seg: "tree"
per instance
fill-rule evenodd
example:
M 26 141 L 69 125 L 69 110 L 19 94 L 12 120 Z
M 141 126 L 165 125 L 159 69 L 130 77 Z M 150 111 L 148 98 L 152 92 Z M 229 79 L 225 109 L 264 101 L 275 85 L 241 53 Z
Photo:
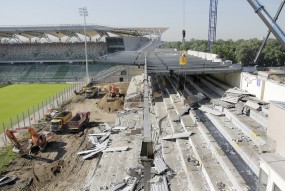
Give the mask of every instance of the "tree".
M 242 39 L 235 41 L 231 40 L 217 40 L 217 42 L 212 45 L 211 52 L 220 56 L 224 60 L 231 60 L 235 63 L 241 63 L 244 65 L 248 65 L 252 64 L 262 42 L 257 39 L 244 40 Z M 285 49 L 281 45 L 276 39 L 268 39 L 267 43 L 258 60 L 258 66 L 284 66 L 285 62 Z M 203 40 L 191 39 L 190 41 L 186 41 L 185 44 L 186 49 L 188 49 L 196 51 L 207 52 L 207 41 Z M 175 48 L 179 50 L 181 49 L 181 44 L 180 40 L 175 42 L 167 42 L 161 47 L 166 48 Z

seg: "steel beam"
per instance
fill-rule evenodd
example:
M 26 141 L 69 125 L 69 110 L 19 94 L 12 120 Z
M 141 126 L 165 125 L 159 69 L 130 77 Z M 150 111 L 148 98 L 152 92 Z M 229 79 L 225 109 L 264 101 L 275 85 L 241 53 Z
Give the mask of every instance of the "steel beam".
M 271 33 L 271 30 L 268 30 L 268 32 L 261 45 L 256 56 L 254 60 L 254 64 L 255 63 L 257 62 L 260 55 L 265 45 L 267 40 L 269 37 Z M 285 2 L 285 0 L 282 2 L 281 3 L 278 10 L 277 11 L 276 15 L 275 15 L 274 19 L 275 23 L 277 21 L 280 14 L 284 6 Z
M 251 5 L 254 10 L 266 25 L 272 32 L 279 42 L 285 47 L 285 35 L 281 28 L 279 26 L 272 18 L 269 14 L 264 7 L 264 6 L 261 5 L 258 0 L 247 0 L 250 5 Z

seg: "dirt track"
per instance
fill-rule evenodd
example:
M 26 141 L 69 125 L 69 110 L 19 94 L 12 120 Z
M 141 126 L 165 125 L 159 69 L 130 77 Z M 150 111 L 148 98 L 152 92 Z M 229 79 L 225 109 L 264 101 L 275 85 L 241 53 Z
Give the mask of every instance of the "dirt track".
M 90 160 L 82 160 L 76 153 L 83 150 L 91 146 L 88 140 L 88 133 L 100 132 L 98 125 L 101 123 L 114 123 L 116 117 L 116 113 L 109 113 L 97 107 L 100 99 L 77 99 L 70 104 L 66 106 L 66 110 L 71 110 L 74 115 L 78 111 L 90 111 L 90 122 L 95 122 L 95 127 L 85 129 L 84 133 L 74 134 L 66 134 L 56 135 L 55 140 L 47 145 L 45 153 L 39 153 L 31 159 L 21 158 L 16 159 L 7 169 L 3 175 L 9 176 L 16 175 L 18 178 L 15 184 L 5 186 L 0 188 L 2 190 L 23 190 L 27 191 L 42 190 L 65 190 L 69 191 L 73 189 L 76 190 L 83 188 L 86 183 L 96 170 L 98 162 L 100 159 L 100 154 Z

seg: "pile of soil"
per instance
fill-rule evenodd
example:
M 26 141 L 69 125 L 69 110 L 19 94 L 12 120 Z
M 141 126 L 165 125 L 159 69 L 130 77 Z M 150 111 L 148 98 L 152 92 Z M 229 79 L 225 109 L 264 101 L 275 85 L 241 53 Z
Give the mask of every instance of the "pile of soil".
M 103 110 L 107 112 L 111 112 L 123 110 L 124 102 L 124 97 L 116 97 L 115 96 L 114 101 L 109 101 L 108 103 L 107 99 L 107 95 L 105 95 L 98 103 L 98 107 Z
M 46 184 L 50 182 L 58 175 L 66 169 L 64 169 L 65 167 L 63 159 L 58 161 L 56 161 L 50 164 L 46 163 L 40 164 L 35 164 L 33 167 L 33 173 L 31 176 L 33 182 L 31 183 L 32 187 L 42 187 L 46 185 Z
M 108 102 L 107 99 L 107 93 L 104 97 L 99 100 L 98 105 L 99 108 L 107 112 L 113 112 L 123 110 L 124 102 L 124 96 L 118 97 L 114 97 L 114 100 Z M 127 91 L 129 84 L 130 83 L 111 83 L 113 84 L 109 84 L 106 86 L 110 85 L 114 85 L 114 86 L 119 88 L 122 95 L 125 95 Z

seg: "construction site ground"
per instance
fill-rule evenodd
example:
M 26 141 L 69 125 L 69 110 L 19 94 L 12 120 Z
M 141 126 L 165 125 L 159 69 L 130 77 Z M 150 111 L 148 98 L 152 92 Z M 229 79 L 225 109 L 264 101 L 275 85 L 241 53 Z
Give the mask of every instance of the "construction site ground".
M 48 146 L 45 153 L 40 153 L 32 159 L 19 158 L 10 165 L 4 175 L 9 176 L 16 175 L 18 178 L 14 184 L 5 186 L 3 190 L 53 190 L 82 191 L 129 190 L 128 185 L 138 191 L 149 187 L 154 190 L 256 190 L 256 186 L 259 168 L 259 155 L 264 152 L 273 153 L 274 149 L 271 142 L 265 133 L 268 117 L 264 115 L 268 109 L 268 105 L 245 92 L 235 88 L 229 88 L 223 84 L 207 76 L 201 76 L 199 81 L 192 76 L 185 76 L 183 92 L 180 88 L 179 77 L 154 75 L 150 81 L 144 80 L 143 75 L 132 78 L 123 101 L 123 97 L 118 97 L 112 102 L 107 102 L 105 95 L 100 99 L 85 99 L 78 97 L 66 106 L 66 110 L 70 110 L 74 113 L 78 111 L 91 111 L 92 127 L 87 128 L 83 133 L 58 135 L 54 141 Z M 92 159 L 84 160 L 82 156 L 78 156 L 77 152 L 91 149 L 90 133 L 107 133 L 111 133 L 107 140 L 107 146 Z M 144 134 L 142 128 L 146 123 L 143 119 L 147 119 L 152 129 L 151 135 L 153 154 L 153 160 L 146 160 L 140 156 L 143 152 Z M 149 104 L 149 115 L 144 115 L 143 100 L 143 90 L 147 86 L 152 86 Z M 118 129 L 115 133 L 106 123 L 107 123 Z M 250 110 L 254 115 L 247 115 L 250 103 Z M 91 135 L 93 141 L 96 142 L 95 135 Z M 266 123 L 260 123 L 261 118 Z M 191 98 L 195 101 L 191 104 Z M 234 97 L 237 101 L 233 102 Z
M 34 157 L 19 157 L 13 161 L 1 175 L 4 176 L 17 176 L 16 181 L 11 184 L 0 187 L 0 190 L 21 190 L 25 191 L 34 190 L 81 190 L 87 186 L 87 191 L 91 180 L 93 179 L 97 168 L 100 168 L 99 162 L 101 158 L 102 154 L 100 153 L 93 158 L 88 160 L 84 160 L 76 153 L 80 151 L 86 150 L 92 146 L 91 142 L 89 141 L 88 136 L 91 133 L 98 133 L 103 131 L 102 123 L 114 124 L 116 119 L 117 111 L 123 108 L 122 98 L 119 98 L 112 102 L 107 103 L 103 100 L 107 98 L 105 97 L 97 99 L 85 99 L 80 96 L 74 96 L 70 104 L 65 106 L 65 110 L 70 110 L 74 114 L 79 111 L 90 111 L 90 121 L 91 127 L 86 128 L 83 132 L 74 134 L 68 133 L 62 133 L 55 136 L 54 140 L 47 145 L 45 152 L 38 152 Z M 128 85 L 127 83 L 118 83 L 122 90 L 126 92 Z M 138 141 L 138 138 L 131 138 L 127 142 L 131 144 L 132 140 Z M 97 106 L 101 103 L 105 103 L 105 106 Z M 118 159 L 113 158 L 114 162 Z M 110 112 L 108 107 L 112 108 Z M 48 126 L 44 129 L 48 130 Z M 116 134 L 115 136 L 120 136 Z

